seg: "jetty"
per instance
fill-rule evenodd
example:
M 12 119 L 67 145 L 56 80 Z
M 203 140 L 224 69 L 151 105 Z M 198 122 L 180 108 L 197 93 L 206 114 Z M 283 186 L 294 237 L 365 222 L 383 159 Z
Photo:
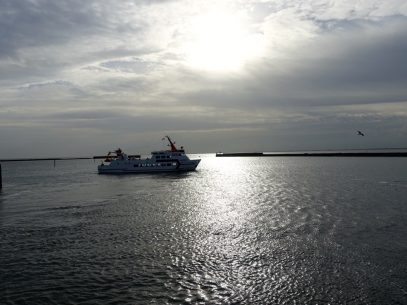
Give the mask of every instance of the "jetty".
M 240 152 L 224 153 L 220 152 L 216 153 L 216 157 L 407 157 L 407 149 L 402 151 L 321 151 L 299 152 Z
M 29 158 L 9 159 L 0 159 L 0 162 L 16 162 L 35 161 L 53 161 L 74 160 L 89 160 L 94 159 L 92 160 L 101 159 L 105 159 L 109 157 L 110 156 L 104 155 L 103 156 L 83 157 L 59 157 L 39 158 Z M 140 155 L 129 155 L 129 158 L 140 158 Z

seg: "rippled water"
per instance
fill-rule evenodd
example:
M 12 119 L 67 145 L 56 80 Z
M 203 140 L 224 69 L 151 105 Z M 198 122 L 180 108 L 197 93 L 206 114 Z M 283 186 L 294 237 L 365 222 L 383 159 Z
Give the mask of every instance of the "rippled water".
M 96 164 L 91 161 L 59 161 L 54 169 L 51 162 L 3 163 L 3 190 L 0 195 L 0 304 L 407 304 L 407 158 L 218 158 L 204 155 L 196 173 L 106 176 L 96 174 Z

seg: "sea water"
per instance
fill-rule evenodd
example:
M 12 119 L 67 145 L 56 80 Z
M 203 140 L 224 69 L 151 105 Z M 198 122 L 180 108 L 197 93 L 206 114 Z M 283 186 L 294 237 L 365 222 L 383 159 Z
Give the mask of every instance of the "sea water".
M 407 304 L 407 158 L 342 158 L 270 157 L 216 158 L 212 155 L 201 155 L 202 160 L 196 171 L 187 173 L 123 175 L 98 175 L 93 160 L 57 161 L 55 168 L 52 161 L 3 163 L 3 189 L 0 194 L 0 304 Z

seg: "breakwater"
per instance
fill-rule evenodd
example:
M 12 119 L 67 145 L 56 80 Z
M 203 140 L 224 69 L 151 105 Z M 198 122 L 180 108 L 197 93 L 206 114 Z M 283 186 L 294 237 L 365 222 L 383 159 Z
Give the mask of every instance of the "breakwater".
M 293 152 L 275 153 L 253 152 L 248 152 L 226 153 L 216 153 L 216 157 L 407 157 L 407 151 L 402 151 L 398 152 Z

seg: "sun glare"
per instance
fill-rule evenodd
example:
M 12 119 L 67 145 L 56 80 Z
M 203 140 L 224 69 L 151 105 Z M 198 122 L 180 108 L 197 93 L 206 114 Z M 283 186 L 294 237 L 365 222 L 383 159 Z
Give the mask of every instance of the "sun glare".
M 247 61 L 260 55 L 262 51 L 262 35 L 250 32 L 248 23 L 241 16 L 224 13 L 211 13 L 194 18 L 188 31 L 188 38 L 184 45 L 183 51 L 187 64 L 192 67 L 199 69 L 224 72 L 241 69 Z

